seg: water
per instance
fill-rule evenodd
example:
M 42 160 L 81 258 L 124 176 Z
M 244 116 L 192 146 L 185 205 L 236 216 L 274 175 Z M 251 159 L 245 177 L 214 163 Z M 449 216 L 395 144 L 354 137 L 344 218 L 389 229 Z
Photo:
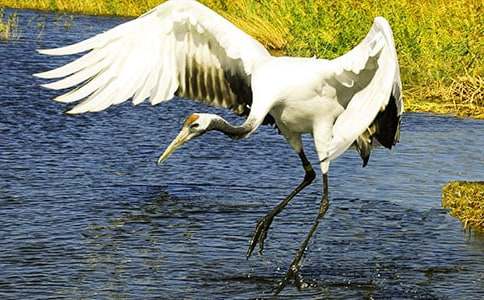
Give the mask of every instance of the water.
M 270 296 L 270 291 L 285 272 L 299 244 L 308 230 L 318 207 L 321 186 L 319 182 L 301 193 L 274 222 L 266 243 L 265 255 L 245 260 L 245 253 L 256 222 L 302 179 L 303 174 L 297 156 L 272 128 L 260 128 L 250 139 L 234 142 L 220 134 L 210 133 L 175 153 L 163 167 L 156 167 L 155 161 L 163 149 L 177 133 L 183 119 L 192 112 L 217 112 L 231 118 L 226 112 L 180 100 L 153 107 L 144 104 L 134 109 L 129 102 L 100 113 L 70 117 L 63 114 L 64 106 L 49 100 L 58 93 L 38 88 L 40 81 L 29 75 L 62 64 L 66 59 L 42 57 L 34 52 L 35 48 L 58 46 L 80 40 L 125 20 L 112 18 L 59 16 L 20 10 L 21 40 L 0 44 L 0 261 L 0 299 L 55 298 L 146 299 L 150 298 L 217 299 L 244 299 Z M 330 171 L 331 206 L 311 244 L 301 272 L 314 287 L 299 292 L 292 286 L 287 286 L 281 299 L 349 299 L 353 298 L 482 299 L 484 292 L 484 238 L 463 233 L 461 224 L 440 207 L 440 190 L 448 180 L 484 180 L 484 126 L 484 122 L 420 114 L 407 114 L 403 122 L 401 143 L 391 152 L 384 150 L 374 150 L 368 167 L 363 169 L 356 153 L 349 152 L 332 164 Z M 309 138 L 304 141 L 311 161 L 318 162 Z

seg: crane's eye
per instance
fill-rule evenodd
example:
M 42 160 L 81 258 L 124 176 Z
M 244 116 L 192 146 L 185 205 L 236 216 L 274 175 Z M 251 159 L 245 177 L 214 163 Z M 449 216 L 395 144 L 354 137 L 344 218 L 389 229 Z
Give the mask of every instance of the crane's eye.
M 193 129 L 199 127 L 199 124 L 195 123 L 191 125 L 190 128 Z

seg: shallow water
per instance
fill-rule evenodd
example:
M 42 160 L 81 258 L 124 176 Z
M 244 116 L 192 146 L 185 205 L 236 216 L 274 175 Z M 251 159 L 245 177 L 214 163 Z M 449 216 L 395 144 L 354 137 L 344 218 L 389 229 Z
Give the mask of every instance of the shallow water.
M 162 168 L 154 165 L 158 155 L 177 133 L 183 119 L 191 112 L 216 112 L 231 117 L 222 111 L 180 100 L 153 107 L 145 105 L 135 108 L 126 103 L 101 113 L 70 117 L 63 114 L 64 106 L 49 100 L 57 93 L 38 88 L 40 81 L 29 75 L 62 64 L 66 59 L 42 57 L 34 52 L 34 48 L 53 47 L 77 41 L 107 29 L 125 20 L 99 17 L 61 16 L 20 10 L 21 40 L 0 44 L 0 285 L 0 299 L 53 298 L 131 298 L 244 299 L 269 296 L 271 289 L 283 275 L 315 216 L 319 201 L 321 184 L 314 184 L 298 196 L 274 222 L 266 243 L 265 255 L 245 260 L 245 253 L 256 221 L 298 184 L 304 175 L 297 157 L 273 128 L 261 128 L 250 139 L 234 142 L 219 134 L 209 134 L 177 151 Z M 332 164 L 330 171 L 331 206 L 311 244 L 301 274 L 314 286 L 301 292 L 288 285 L 280 299 L 348 299 L 353 298 L 482 299 L 484 292 L 484 238 L 466 235 L 457 220 L 447 215 L 440 205 L 440 189 L 448 180 L 484 180 L 484 122 L 408 113 L 403 121 L 401 142 L 393 151 L 375 150 L 368 167 L 363 169 L 356 153 L 350 151 Z M 305 142 L 311 161 L 318 162 L 308 137 Z

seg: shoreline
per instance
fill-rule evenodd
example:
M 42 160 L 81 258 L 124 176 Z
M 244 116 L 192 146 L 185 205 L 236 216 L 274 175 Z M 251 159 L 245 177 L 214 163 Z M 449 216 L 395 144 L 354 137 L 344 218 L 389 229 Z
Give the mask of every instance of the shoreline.
M 449 115 L 462 118 L 484 119 L 484 79 L 481 75 L 483 67 L 479 65 L 479 53 L 469 52 L 467 57 L 453 52 L 444 54 L 451 57 L 438 57 L 428 45 L 419 45 L 397 38 L 410 30 L 419 30 L 420 23 L 415 29 L 413 24 L 393 21 L 392 25 L 399 55 L 403 86 L 405 111 L 412 112 L 434 113 L 440 115 Z M 321 24 L 303 23 L 314 21 L 311 17 L 313 13 L 296 1 L 276 0 L 269 5 L 263 1 L 254 2 L 234 0 L 232 5 L 219 0 L 204 0 L 203 2 L 258 40 L 274 55 L 303 56 L 313 56 L 330 59 L 339 56 L 354 47 L 364 36 L 374 16 L 365 16 L 367 22 L 358 21 L 358 26 L 337 28 L 329 23 L 327 32 L 321 30 Z M 162 2 L 158 0 L 150 0 L 136 4 L 129 3 L 113 6 L 112 1 L 105 0 L 93 1 L 73 1 L 66 4 L 62 1 L 33 0 L 28 2 L 16 0 L 0 0 L 0 7 L 12 9 L 28 9 L 41 12 L 88 15 L 107 17 L 133 18 Z M 338 8 L 325 7 L 316 0 L 312 8 L 321 8 L 315 13 L 320 14 L 324 7 L 329 13 Z M 342 23 L 354 20 L 355 11 L 348 7 L 348 17 L 343 19 Z M 421 35 L 421 39 L 431 37 L 435 39 L 443 38 L 431 32 L 429 36 Z M 448 59 L 455 59 L 455 66 L 447 64 Z M 456 64 L 458 59 L 469 67 L 463 68 L 461 64 Z M 415 8 L 409 4 L 406 8 L 410 13 Z M 464 3 L 472 3 L 474 0 L 459 0 Z M 469 38 L 468 44 L 479 43 Z M 432 44 L 439 43 L 439 40 L 431 40 Z M 276 6 L 279 11 L 271 7 Z M 414 37 L 408 37 L 409 41 Z M 321 43 L 327 48 L 321 47 Z
M 447 208 L 449 211 L 450 215 L 460 220 L 465 230 L 476 230 L 480 232 L 484 232 L 484 182 L 451 181 L 442 188 L 442 207 Z

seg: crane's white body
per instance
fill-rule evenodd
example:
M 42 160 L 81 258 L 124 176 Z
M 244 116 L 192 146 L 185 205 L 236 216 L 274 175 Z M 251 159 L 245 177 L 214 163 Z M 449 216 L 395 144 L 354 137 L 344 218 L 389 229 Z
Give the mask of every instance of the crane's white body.
M 253 77 L 254 99 L 272 99 L 272 101 L 255 101 L 251 113 L 256 114 L 261 111 L 263 115 L 268 111 L 274 118 L 278 128 L 296 152 L 300 151 L 302 147 L 300 135 L 306 133 L 313 134 L 317 149 L 321 149 L 320 160 L 324 158 L 324 147 L 328 145 L 331 138 L 331 127 L 338 115 L 342 113 L 344 109 L 330 92 L 325 89 L 323 82 L 328 65 L 327 61 L 310 58 L 279 57 L 271 59 L 255 70 Z M 323 169 L 327 172 L 327 164 L 323 164 Z
M 403 111 L 399 70 L 391 29 L 386 20 L 378 17 L 366 38 L 350 52 L 334 60 L 325 60 L 312 58 L 272 57 L 262 45 L 208 8 L 193 0 L 177 0 L 164 3 L 141 17 L 82 42 L 62 48 L 39 51 L 51 55 L 65 55 L 89 51 L 86 55 L 60 68 L 35 75 L 44 78 L 65 78 L 43 86 L 53 89 L 77 88 L 55 99 L 68 104 L 83 100 L 70 110 L 72 114 L 101 111 L 112 105 L 131 99 L 135 105 L 149 98 L 153 105 L 172 99 L 175 95 L 187 97 L 212 105 L 229 108 L 240 114 L 248 115 L 248 120 L 254 123 L 253 131 L 259 126 L 267 115 L 272 116 L 281 132 L 297 152 L 301 149 L 300 134 L 307 133 L 313 134 L 324 174 L 328 169 L 329 161 L 340 155 L 371 127 L 378 113 L 384 111 L 392 95 L 395 99 L 398 117 Z M 252 95 L 248 101 L 248 87 Z

